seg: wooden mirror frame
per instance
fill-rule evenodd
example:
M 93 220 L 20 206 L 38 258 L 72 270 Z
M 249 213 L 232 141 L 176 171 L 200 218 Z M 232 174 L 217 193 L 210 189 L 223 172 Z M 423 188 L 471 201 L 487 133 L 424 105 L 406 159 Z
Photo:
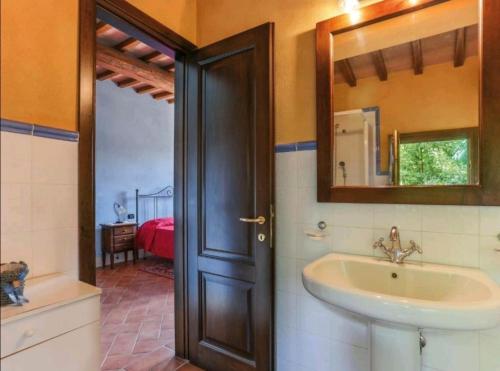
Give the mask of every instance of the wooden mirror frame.
M 333 186 L 333 136 L 332 123 L 334 110 L 333 103 L 333 36 L 345 32 L 445 2 L 450 0 L 418 0 L 415 6 L 408 0 L 386 0 L 360 9 L 356 22 L 352 20 L 347 13 L 318 23 L 316 27 L 316 88 L 317 126 L 317 198 L 319 202 L 372 203 L 466 205 L 500 205 L 500 47 L 500 23 L 497 16 L 500 12 L 500 0 L 480 0 L 479 38 L 480 82 L 479 133 L 479 185 L 423 186 L 398 186 L 376 187 L 354 186 Z

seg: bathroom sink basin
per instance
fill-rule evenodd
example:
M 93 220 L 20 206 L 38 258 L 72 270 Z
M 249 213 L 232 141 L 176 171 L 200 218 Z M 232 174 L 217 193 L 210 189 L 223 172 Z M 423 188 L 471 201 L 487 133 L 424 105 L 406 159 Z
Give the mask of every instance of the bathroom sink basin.
M 414 327 L 455 330 L 476 330 L 494 327 L 500 323 L 500 290 L 496 283 L 479 270 L 431 264 L 415 264 L 407 263 L 399 265 L 375 258 L 331 253 L 311 263 L 304 268 L 302 276 L 305 288 L 314 296 L 331 304 L 376 320 L 387 321 Z

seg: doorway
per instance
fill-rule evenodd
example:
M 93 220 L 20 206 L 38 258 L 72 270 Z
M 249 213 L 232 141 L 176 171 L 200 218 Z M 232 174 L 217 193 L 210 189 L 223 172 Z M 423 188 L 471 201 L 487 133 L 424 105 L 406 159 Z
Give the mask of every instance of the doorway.
M 86 32 L 96 26 L 96 18 L 114 26 L 161 52 L 175 59 L 175 92 L 174 197 L 175 353 L 208 370 L 226 370 L 229 363 L 234 370 L 271 370 L 274 366 L 273 315 L 274 311 L 273 188 L 274 159 L 273 60 L 273 24 L 266 24 L 199 49 L 129 4 L 118 0 L 97 0 L 97 7 L 86 1 L 80 2 L 80 149 L 79 154 L 80 278 L 95 285 L 95 212 L 95 62 L 96 50 L 95 37 L 89 38 Z

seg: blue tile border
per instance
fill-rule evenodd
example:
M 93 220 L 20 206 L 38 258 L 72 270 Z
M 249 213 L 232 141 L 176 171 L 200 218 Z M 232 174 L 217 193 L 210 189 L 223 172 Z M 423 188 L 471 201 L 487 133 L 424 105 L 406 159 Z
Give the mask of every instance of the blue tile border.
M 317 145 L 316 141 L 303 141 L 305 142 L 300 142 L 285 144 L 279 144 L 275 145 L 275 153 L 280 153 L 291 152 L 300 151 L 315 150 L 317 149 Z
M 27 123 L 4 119 L 0 119 L 0 130 L 14 133 L 31 135 L 41 137 L 66 141 L 77 142 L 79 138 L 79 133 L 74 131 L 63 130 L 63 129 L 52 128 L 40 125 Z

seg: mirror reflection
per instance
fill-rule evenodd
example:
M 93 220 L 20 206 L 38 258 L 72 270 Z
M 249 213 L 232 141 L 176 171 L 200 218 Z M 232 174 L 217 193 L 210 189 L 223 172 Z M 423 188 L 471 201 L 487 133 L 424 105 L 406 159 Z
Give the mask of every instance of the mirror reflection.
M 436 23 L 435 7 L 397 18 L 334 36 L 334 111 L 333 130 L 334 186 L 404 186 L 477 184 L 478 180 L 479 69 L 477 13 L 459 5 L 465 1 L 458 1 L 456 8 L 438 18 L 440 23 Z

